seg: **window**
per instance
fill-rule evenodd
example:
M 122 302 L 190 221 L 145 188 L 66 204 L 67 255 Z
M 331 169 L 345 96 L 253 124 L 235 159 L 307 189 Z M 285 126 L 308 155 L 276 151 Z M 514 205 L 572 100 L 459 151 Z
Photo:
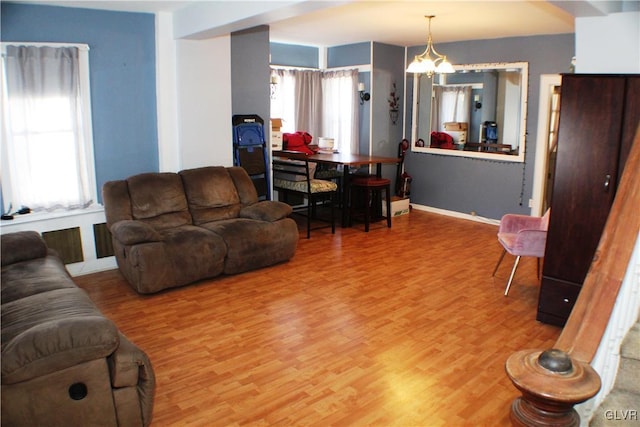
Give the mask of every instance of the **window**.
M 314 144 L 321 137 L 327 137 L 334 138 L 335 142 L 334 148 L 345 152 L 358 153 L 358 128 L 359 100 L 357 96 L 358 70 L 340 70 L 334 71 L 274 69 L 272 73 L 278 83 L 275 95 L 271 101 L 271 117 L 283 119 L 282 132 L 289 133 L 299 131 L 309 132 L 314 137 Z
M 433 91 L 436 105 L 440 105 L 438 109 L 433 108 L 432 115 L 432 130 L 437 131 L 445 131 L 444 123 L 451 122 L 462 122 L 467 123 L 470 121 L 471 101 L 471 93 L 472 87 L 463 85 L 457 86 L 438 86 L 434 85 Z
M 88 45 L 32 44 L 2 43 L 2 109 L 3 119 L 2 158 L 2 195 L 5 212 L 25 205 L 33 211 L 46 211 L 83 208 L 95 203 L 97 199 L 94 165 L 89 86 Z

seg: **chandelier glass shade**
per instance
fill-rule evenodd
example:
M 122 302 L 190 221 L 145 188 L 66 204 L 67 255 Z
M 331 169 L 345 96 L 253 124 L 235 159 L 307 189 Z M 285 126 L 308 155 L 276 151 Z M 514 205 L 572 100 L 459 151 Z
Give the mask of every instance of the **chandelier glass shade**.
M 431 30 L 431 20 L 436 16 L 430 15 L 424 17 L 428 19 L 428 36 L 426 49 L 421 55 L 416 55 L 411 63 L 406 70 L 407 73 L 425 73 L 430 77 L 435 73 L 453 73 L 455 71 L 451 63 L 447 60 L 446 55 L 442 55 L 437 52 L 433 46 Z M 433 59 L 431 54 L 435 57 Z

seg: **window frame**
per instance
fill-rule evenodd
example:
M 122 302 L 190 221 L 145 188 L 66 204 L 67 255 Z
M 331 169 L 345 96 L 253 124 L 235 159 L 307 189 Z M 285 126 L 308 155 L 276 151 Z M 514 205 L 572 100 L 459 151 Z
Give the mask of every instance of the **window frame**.
M 60 43 L 5 41 L 0 43 L 2 62 L 0 67 L 2 91 L 1 113 L 4 122 L 7 93 L 6 89 L 5 66 L 4 60 L 6 53 L 6 47 L 13 45 L 60 48 L 65 47 L 73 47 L 78 49 L 79 77 L 82 104 L 80 113 L 83 121 L 83 145 L 85 160 L 87 167 L 87 177 L 91 203 L 84 209 L 99 206 L 94 152 L 91 95 L 90 87 L 91 81 L 89 55 L 90 48 L 88 44 L 82 43 Z M 2 181 L 2 211 L 7 213 L 12 200 L 11 175 L 8 167 L 2 167 L 1 177 Z M 2 143 L 2 165 L 8 162 L 7 144 Z M 3 125 L 2 129 L 4 141 L 8 141 L 6 129 Z M 57 209 L 55 210 L 72 211 L 81 210 L 82 208 L 75 209 Z M 20 206 L 13 206 L 17 210 Z
M 363 68 L 359 66 L 353 66 L 326 68 L 314 68 L 290 66 L 285 66 L 270 64 L 271 85 L 276 85 L 272 92 L 270 108 L 270 119 L 282 119 L 284 123 L 281 129 L 281 133 L 290 133 L 295 132 L 298 127 L 294 120 L 287 120 L 291 117 L 279 117 L 277 112 L 275 116 L 272 106 L 275 99 L 279 99 L 281 88 L 276 86 L 282 83 L 277 75 L 278 71 L 289 71 L 293 70 L 300 71 L 309 71 L 321 73 L 322 84 L 324 87 L 325 73 L 355 70 L 361 73 Z M 358 152 L 353 150 L 358 148 L 359 142 L 359 135 L 352 135 L 353 138 L 346 144 L 341 142 L 338 147 L 333 148 L 340 151 Z M 323 135 L 327 128 L 334 127 L 336 122 L 332 120 L 332 126 L 327 125 L 325 114 L 323 111 L 321 123 L 319 127 L 321 131 L 319 135 L 313 135 L 315 145 Z M 356 97 L 353 99 L 355 103 L 351 112 L 351 118 L 355 114 L 359 114 Z M 323 104 L 324 106 L 327 94 L 323 92 Z M 351 125 L 358 129 L 358 123 L 355 122 Z M 356 76 L 355 85 L 359 82 Z M 354 88 L 353 94 L 357 93 Z

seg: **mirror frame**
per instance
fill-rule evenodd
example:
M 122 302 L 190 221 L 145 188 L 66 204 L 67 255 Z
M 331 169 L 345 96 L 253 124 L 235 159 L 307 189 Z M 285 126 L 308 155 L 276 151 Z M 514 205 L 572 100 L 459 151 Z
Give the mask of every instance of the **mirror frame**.
M 526 125 L 528 98 L 528 81 L 529 75 L 528 66 L 529 62 L 506 62 L 504 63 L 485 63 L 475 64 L 453 65 L 456 71 L 484 70 L 497 69 L 505 70 L 516 68 L 521 70 L 520 77 L 521 94 L 520 103 L 520 122 L 518 131 L 519 145 L 518 155 L 508 155 L 495 153 L 441 149 L 440 148 L 416 147 L 414 142 L 418 140 L 417 130 L 417 105 L 419 93 L 419 74 L 414 74 L 411 134 L 411 148 L 412 152 L 451 156 L 472 158 L 510 162 L 524 162 L 526 149 Z

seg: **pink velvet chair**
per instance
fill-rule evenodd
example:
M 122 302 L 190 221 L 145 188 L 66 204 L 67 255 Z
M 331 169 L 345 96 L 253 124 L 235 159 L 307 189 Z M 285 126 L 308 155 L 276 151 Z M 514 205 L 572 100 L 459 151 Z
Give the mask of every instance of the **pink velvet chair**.
M 492 275 L 494 276 L 507 251 L 516 257 L 505 291 L 504 295 L 507 296 L 521 256 L 532 256 L 537 257 L 538 265 L 538 278 L 540 273 L 540 259 L 544 256 L 548 226 L 549 222 L 550 209 L 541 217 L 536 217 L 524 215 L 510 214 L 506 214 L 502 217 L 497 235 L 499 243 L 505 248 L 498 261 Z

